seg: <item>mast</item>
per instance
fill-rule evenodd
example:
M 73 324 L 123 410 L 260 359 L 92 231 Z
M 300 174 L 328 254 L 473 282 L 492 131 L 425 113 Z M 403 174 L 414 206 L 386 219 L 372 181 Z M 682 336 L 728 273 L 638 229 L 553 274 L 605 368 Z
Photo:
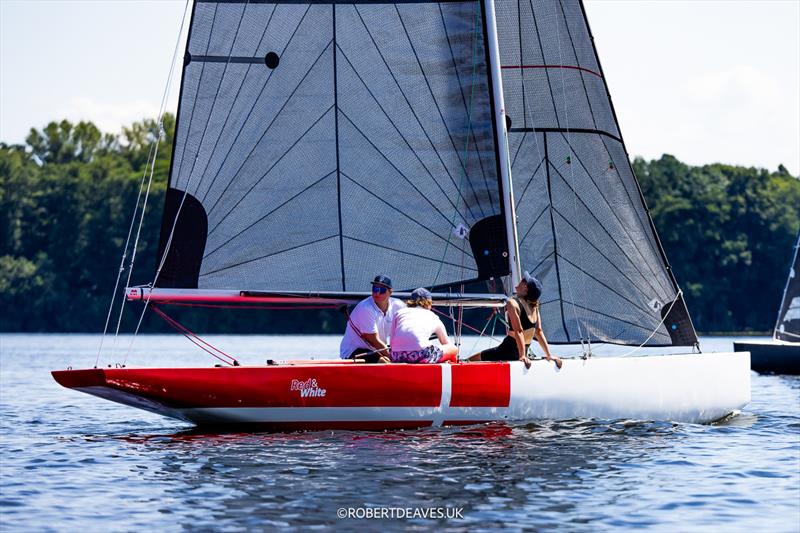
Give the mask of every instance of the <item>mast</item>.
M 494 0 L 483 0 L 486 26 L 486 35 L 489 53 L 489 65 L 493 90 L 494 114 L 496 126 L 498 151 L 502 184 L 507 243 L 512 287 L 516 286 L 521 278 L 516 218 L 509 152 L 499 50 Z

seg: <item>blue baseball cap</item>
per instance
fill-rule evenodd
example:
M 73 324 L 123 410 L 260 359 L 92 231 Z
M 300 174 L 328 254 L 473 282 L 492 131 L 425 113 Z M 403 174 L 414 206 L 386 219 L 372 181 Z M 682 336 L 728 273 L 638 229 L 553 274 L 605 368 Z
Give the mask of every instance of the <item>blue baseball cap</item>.
M 432 300 L 432 295 L 430 291 L 424 288 L 418 288 L 413 290 L 411 294 L 411 300 Z
M 372 285 L 379 285 L 389 288 L 387 289 L 392 289 L 392 282 L 390 278 L 386 276 L 382 275 L 377 275 L 372 282 Z
M 543 290 L 543 286 L 541 282 L 527 271 L 522 273 L 522 280 L 526 282 L 528 288 L 528 292 L 527 299 L 532 300 L 538 300 L 541 296 Z

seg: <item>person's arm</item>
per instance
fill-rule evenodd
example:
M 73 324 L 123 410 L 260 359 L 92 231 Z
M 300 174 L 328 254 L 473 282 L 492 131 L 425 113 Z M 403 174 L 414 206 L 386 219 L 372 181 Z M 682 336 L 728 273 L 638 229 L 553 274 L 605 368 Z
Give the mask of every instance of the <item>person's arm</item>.
M 518 351 L 519 359 L 521 361 L 525 364 L 526 368 L 530 367 L 531 363 L 526 354 L 524 338 L 521 323 L 518 304 L 513 300 L 510 299 L 506 304 L 506 311 L 509 321 L 510 330 L 509 334 L 515 339 Z
M 389 357 L 389 351 L 387 346 L 384 342 L 380 340 L 377 333 L 362 333 L 361 337 L 371 346 L 375 349 L 378 355 Z
M 350 317 L 351 325 L 362 339 L 371 347 L 376 350 L 379 356 L 389 356 L 389 352 L 386 344 L 380 338 L 375 321 L 374 316 L 362 309 L 356 308 Z
M 537 326 L 534 334 L 545 355 L 545 359 L 549 361 L 555 361 L 557 367 L 561 369 L 562 363 L 561 359 L 557 356 L 553 357 L 550 352 L 548 343 L 541 325 L 541 317 L 537 309 Z
M 437 321 L 436 327 L 434 332 L 438 339 L 441 345 L 445 345 L 450 344 L 450 341 L 443 323 L 438 317 L 435 317 Z

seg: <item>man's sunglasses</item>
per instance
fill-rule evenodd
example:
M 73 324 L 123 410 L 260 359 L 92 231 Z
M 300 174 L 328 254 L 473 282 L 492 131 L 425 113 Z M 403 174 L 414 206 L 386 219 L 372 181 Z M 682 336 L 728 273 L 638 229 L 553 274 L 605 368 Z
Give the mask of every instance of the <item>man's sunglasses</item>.
M 378 294 L 384 294 L 387 292 L 388 288 L 383 286 L 373 285 L 372 290 L 373 293 Z

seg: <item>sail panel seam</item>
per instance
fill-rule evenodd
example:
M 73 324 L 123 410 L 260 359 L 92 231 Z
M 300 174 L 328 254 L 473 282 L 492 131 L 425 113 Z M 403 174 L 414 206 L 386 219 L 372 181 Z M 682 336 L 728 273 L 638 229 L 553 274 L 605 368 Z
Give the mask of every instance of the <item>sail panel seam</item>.
M 657 293 L 660 291 L 657 288 L 651 284 L 647 276 L 637 268 L 634 262 L 622 248 L 614 237 L 603 225 L 588 206 L 586 204 L 577 194 L 577 193 L 567 181 L 565 177 L 555 168 L 553 168 L 554 172 L 558 175 L 567 187 L 572 191 L 575 196 L 581 203 L 597 224 L 605 233 L 608 237 L 616 246 L 622 255 L 641 276 L 650 287 Z M 657 276 L 653 271 L 653 276 Z
M 413 107 L 411 103 L 392 70 L 369 29 L 358 8 L 354 8 L 375 49 L 393 80 L 398 90 L 403 97 L 417 123 L 436 154 L 443 168 L 468 210 L 473 220 L 477 218 L 459 189 L 454 178 L 429 134 Z
M 346 282 L 344 260 L 343 231 L 341 189 L 340 141 L 339 130 L 338 82 L 337 53 L 337 49 L 336 4 L 332 5 L 333 61 L 334 111 L 336 164 L 337 188 L 338 220 L 341 274 L 342 282 L 342 290 L 346 292 Z
M 570 143 L 568 138 L 562 133 L 561 135 L 569 148 L 571 152 L 575 154 L 575 158 L 581 166 L 589 179 L 595 187 L 608 208 L 609 212 L 613 215 L 623 232 L 627 237 L 633 247 L 642 259 L 650 272 L 654 277 L 658 278 L 658 275 L 653 268 L 644 255 L 640 250 L 629 231 L 627 226 L 623 224 L 616 212 L 611 206 L 608 200 L 605 196 L 589 170 L 584 163 L 576 151 Z M 587 210 L 591 211 L 582 198 L 578 198 Z M 555 169 L 558 174 L 562 179 L 564 178 L 558 170 L 559 169 Z M 663 284 L 659 278 L 659 283 L 664 290 Z M 577 197 L 577 192 L 573 190 L 573 191 Z M 608 231 L 604 227 L 603 229 L 608 233 Z M 669 290 L 664 292 L 668 294 Z M 591 216 L 595 216 L 593 212 Z
M 430 94 L 454 151 L 459 164 L 460 165 L 475 199 L 476 204 L 480 210 L 482 219 L 486 216 L 474 186 L 467 170 L 466 164 L 462 160 L 458 150 L 453 139 L 452 134 L 442 113 L 441 108 L 433 90 L 430 85 L 427 74 L 423 68 L 416 49 L 409 34 L 404 21 L 396 5 L 395 10 L 408 42 L 423 78 Z
M 195 167 L 205 141 L 208 127 L 215 110 L 219 95 L 220 90 L 229 66 L 232 52 L 235 46 L 247 8 L 248 4 L 244 6 L 231 43 L 228 55 L 225 58 L 225 65 L 216 88 L 213 101 L 212 101 L 198 145 L 187 178 L 186 189 L 187 193 L 189 189 L 188 185 L 191 181 L 194 174 Z M 202 182 L 202 174 L 194 190 L 195 195 L 199 191 L 199 187 Z M 212 40 L 210 33 L 209 38 L 209 46 Z M 189 144 L 185 142 L 184 147 Z
M 569 27 L 569 23 L 564 9 L 563 2 L 559 0 L 559 3 L 564 21 L 565 28 L 567 32 L 577 67 L 572 67 L 577 69 L 579 73 L 590 116 L 591 116 L 593 126 L 597 129 L 597 124 L 594 113 L 588 93 L 585 80 L 583 73 L 586 72 L 590 73 L 602 78 L 600 74 L 580 66 L 580 62 L 572 35 Z M 570 68 L 570 67 L 562 64 L 561 68 Z
M 643 291 L 639 286 L 608 257 L 584 235 L 579 231 L 575 225 L 571 222 L 561 213 L 558 210 L 554 209 L 557 214 L 584 240 L 619 273 L 630 282 L 633 287 L 637 289 L 640 293 L 647 298 L 651 296 Z M 642 275 L 641 271 L 636 270 L 636 272 Z M 563 254 L 558 254 L 563 258 Z M 654 290 L 655 288 L 651 286 Z
M 206 277 L 213 274 L 234 268 L 263 259 L 284 253 L 332 239 L 337 237 L 337 235 L 332 235 L 311 241 L 274 252 L 226 266 L 221 268 L 206 272 L 200 274 L 200 277 Z
M 450 219 L 425 195 L 417 187 L 376 145 L 372 141 L 349 117 L 343 110 L 341 114 L 353 127 L 389 164 L 422 198 L 426 200 L 431 207 L 437 212 L 450 224 Z
M 333 104 L 324 111 L 322 115 L 313 122 L 294 142 L 281 156 L 277 158 L 262 176 L 257 180 L 253 184 L 212 228 L 208 231 L 207 235 L 210 236 L 239 205 L 270 173 L 280 162 L 286 156 L 296 147 L 305 136 L 310 131 L 333 109 Z M 209 214 L 213 211 L 210 209 Z
M 636 308 L 640 310 L 644 316 L 651 316 L 651 310 L 645 308 L 641 306 L 596 277 L 586 271 L 578 265 L 571 261 L 563 255 L 559 253 L 557 256 L 589 278 L 595 281 L 599 284 L 626 301 Z
M 474 272 L 479 272 L 476 268 L 465 266 L 459 264 L 453 263 L 411 252 L 390 247 L 385 245 L 367 241 L 351 236 L 346 236 L 343 238 L 364 244 L 380 248 L 415 257 L 432 261 L 437 263 L 455 267 Z
M 357 181 L 344 172 L 342 170 L 341 174 L 347 179 L 385 205 L 432 234 L 443 241 L 447 240 L 436 232 L 401 210 L 387 202 L 379 195 L 373 192 Z M 474 259 L 471 253 L 468 253 L 466 249 L 460 248 L 453 243 L 452 246 L 457 250 L 463 254 L 465 254 Z
M 303 84 L 305 80 L 331 45 L 332 41 L 329 41 L 304 75 L 275 114 L 275 115 L 268 125 L 267 125 L 259 139 L 255 143 L 247 156 L 243 159 L 241 164 L 232 177 L 228 184 L 217 199 L 212 206 L 208 209 L 209 213 L 213 211 L 230 186 L 249 160 L 280 115 L 283 109 L 287 106 L 294 96 L 297 91 Z M 333 105 L 326 110 L 325 115 L 333 106 Z M 236 205 L 245 197 L 243 196 Z M 251 188 L 248 193 L 253 189 Z
M 547 134 L 543 132 L 544 155 L 547 183 L 547 187 L 549 202 L 549 210 L 553 240 L 554 265 L 555 265 L 557 283 L 559 294 L 559 299 L 561 315 L 561 320 L 565 335 L 569 342 L 571 339 L 566 324 L 564 312 L 564 301 L 561 286 L 561 279 L 558 261 L 557 244 L 555 222 L 553 214 L 552 188 L 551 183 L 549 155 L 547 138 Z
M 441 4 L 438 5 L 442 24 L 448 44 L 448 48 L 452 59 L 453 67 L 459 87 L 459 89 L 468 119 L 467 146 L 465 151 L 468 151 L 470 135 L 472 138 L 479 165 L 486 189 L 489 190 L 489 186 L 486 175 L 481 154 L 475 134 L 471 119 L 472 111 L 472 93 L 469 106 L 467 103 L 461 78 L 455 58 L 450 37 L 445 20 Z M 474 94 L 474 79 L 475 57 L 473 57 L 473 67 L 471 89 Z M 488 196 L 493 213 L 494 211 L 494 202 L 491 195 Z M 477 42 L 473 46 L 473 56 L 476 48 Z
M 290 197 L 237 233 L 229 237 L 226 237 L 222 243 L 216 248 L 203 256 L 204 260 L 212 255 L 251 228 L 263 220 L 291 202 L 313 187 L 334 174 L 335 170 L 328 173 L 319 179 L 313 182 L 295 194 Z
M 189 122 L 185 132 L 185 139 L 183 143 L 179 164 L 174 175 L 175 179 L 173 184 L 177 187 L 181 180 L 182 169 L 184 165 L 188 138 L 190 137 L 195 115 L 195 109 L 197 105 L 199 91 L 202 84 L 205 71 L 205 64 L 201 64 L 200 72 L 198 78 L 194 96 L 189 113 Z M 215 4 L 214 9 L 214 13 L 209 31 L 208 41 L 206 44 L 206 53 L 208 52 L 211 42 L 211 35 L 213 35 L 214 27 L 216 21 L 217 7 Z M 191 36 L 187 38 L 187 54 L 191 40 Z M 176 128 L 175 136 L 177 141 L 179 133 Z M 182 78 L 182 84 L 185 76 L 186 67 L 184 69 L 184 75 Z M 188 186 L 183 188 L 188 191 Z M 165 249 L 165 257 L 167 252 Z
M 540 32 L 538 27 L 538 23 L 536 19 L 536 15 L 532 0 L 530 0 L 531 13 L 535 31 L 536 33 L 543 62 L 546 62 L 544 48 L 542 44 Z M 561 127 L 552 87 L 549 75 L 549 69 L 544 69 L 553 107 L 554 116 L 558 127 Z M 547 152 L 547 148 L 545 146 L 545 152 Z
M 544 214 L 548 211 L 548 207 L 545 207 L 534 220 L 533 222 L 526 232 L 520 240 L 520 245 L 525 241 L 529 234 Z
M 348 57 L 341 48 L 337 46 L 338 50 L 342 53 L 342 57 L 346 60 L 359 80 L 383 113 L 387 120 L 393 127 L 415 158 L 425 170 L 427 174 L 440 191 L 444 197 L 455 210 L 457 206 L 447 194 L 436 179 L 426 164 L 422 160 L 395 123 L 388 114 L 382 105 L 374 94 L 370 89 Z M 460 190 L 456 190 L 463 201 L 464 199 Z M 433 150 L 438 152 L 435 146 L 431 143 Z M 470 214 L 473 218 L 475 216 L 470 210 Z M 465 206 L 470 209 L 465 200 Z M 463 214 L 459 212 L 462 217 L 465 218 Z M 440 157 L 440 161 L 444 164 Z
M 243 121 L 224 156 L 222 161 L 218 167 L 201 201 L 204 205 L 208 195 L 211 191 L 221 170 L 227 161 L 229 156 L 232 152 L 231 148 L 235 145 L 243 131 L 252 113 L 264 92 L 275 70 L 271 70 L 268 74 L 258 94 L 254 100 L 247 114 L 247 118 Z M 281 55 L 286 51 L 304 20 L 310 9 L 310 5 L 304 13 L 286 44 L 281 51 Z M 209 165 L 219 145 L 220 136 L 217 140 L 202 174 L 205 177 Z M 268 20 L 261 38 L 258 45 L 260 46 L 265 36 L 277 7 L 276 5 Z M 241 82 L 234 99 L 238 98 L 247 76 L 250 72 L 250 66 L 247 71 Z M 230 117 L 230 114 L 226 119 L 221 131 L 224 131 Z
M 528 182 L 520 195 L 519 199 L 517 200 L 516 205 L 519 206 L 524 198 L 526 193 L 529 189 L 534 179 L 542 166 L 544 162 L 544 159 L 542 159 L 537 166 L 533 172 L 528 180 Z

